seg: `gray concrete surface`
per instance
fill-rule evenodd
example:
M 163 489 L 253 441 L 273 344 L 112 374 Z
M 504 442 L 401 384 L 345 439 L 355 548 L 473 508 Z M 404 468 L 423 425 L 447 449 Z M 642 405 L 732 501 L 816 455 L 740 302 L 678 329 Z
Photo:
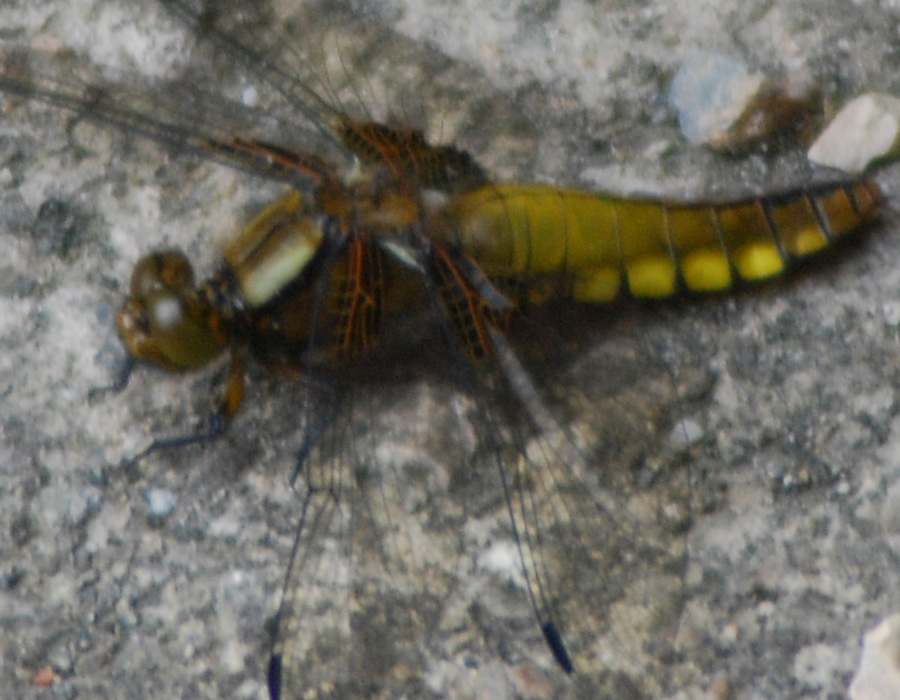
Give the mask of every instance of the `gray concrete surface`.
M 217 444 L 152 455 L 131 475 L 116 467 L 150 440 L 197 423 L 217 396 L 214 375 L 179 378 L 141 370 L 124 393 L 87 402 L 89 389 L 108 384 L 122 358 L 112 320 L 137 257 L 156 246 L 180 245 L 208 272 L 215 263 L 217 246 L 280 190 L 278 186 L 28 102 L 10 101 L 0 117 L 0 678 L 4 698 L 263 698 L 268 633 L 296 524 L 298 498 L 286 485 L 302 430 L 295 413 L 303 388 L 255 373 L 246 411 Z M 460 530 L 458 559 L 440 563 L 454 584 L 438 592 L 446 615 L 428 643 L 427 689 L 436 698 L 578 697 L 598 687 L 618 698 L 844 698 L 864 630 L 898 608 L 898 375 L 900 312 L 898 217 L 890 210 L 872 233 L 792 278 L 727 297 L 653 308 L 626 308 L 618 319 L 594 319 L 568 381 L 591 378 L 583 422 L 600 430 L 619 413 L 639 417 L 630 444 L 605 445 L 606 469 L 690 476 L 694 491 L 678 620 L 640 620 L 636 603 L 608 612 L 625 627 L 602 630 L 613 659 L 633 642 L 645 670 L 604 677 L 601 655 L 585 681 L 561 678 L 529 623 L 529 611 L 510 573 L 490 558 L 503 553 L 502 507 L 485 508 L 483 519 Z M 685 52 L 697 47 L 736 52 L 762 71 L 806 68 L 836 102 L 868 89 L 898 93 L 897 7 L 886 1 L 515 3 L 397 2 L 358 3 L 376 42 L 367 76 L 339 94 L 352 109 L 359 95 L 376 116 L 406 116 L 437 137 L 470 147 L 497 176 L 690 197 L 757 192 L 810 178 L 794 157 L 763 152 L 729 160 L 685 146 L 664 98 L 668 78 Z M 132 99 L 154 80 L 193 70 L 198 88 L 235 99 L 254 84 L 239 68 L 192 53 L 188 30 L 150 3 L 103 0 L 15 2 L 0 5 L 0 41 L 33 49 L 72 48 L 85 66 L 109 66 L 105 78 L 134 76 Z M 441 408 L 468 405 L 450 389 L 424 381 L 366 403 L 380 418 L 360 446 L 394 465 L 426 463 L 451 471 L 468 435 L 451 431 Z M 352 55 L 326 15 L 308 37 L 288 36 L 318 56 Z M 631 488 L 636 522 L 677 495 Z M 679 420 L 700 427 L 686 460 L 672 452 Z M 898 176 L 887 167 L 878 178 L 895 202 Z M 36 673 L 49 666 L 57 677 L 52 688 L 40 687 Z M 456 504 L 427 500 L 453 522 Z M 410 65 L 440 71 L 419 84 Z M 335 90 L 345 62 L 329 63 Z M 421 43 L 436 46 L 453 60 L 433 56 Z M 671 655 L 651 651 L 662 643 L 675 644 Z M 402 562 L 387 561 L 388 571 L 406 571 Z

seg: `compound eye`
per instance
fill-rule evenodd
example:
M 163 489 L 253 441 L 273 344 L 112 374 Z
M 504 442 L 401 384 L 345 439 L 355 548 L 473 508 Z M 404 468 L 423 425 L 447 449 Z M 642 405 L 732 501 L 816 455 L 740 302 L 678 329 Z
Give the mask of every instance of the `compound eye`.
M 181 252 L 173 250 L 155 252 L 143 258 L 136 265 L 131 278 L 131 298 L 138 300 L 149 300 L 154 294 L 164 291 L 172 292 L 178 295 L 189 293 L 193 291 L 194 283 L 194 276 L 190 263 Z
M 117 325 L 120 335 L 133 356 L 171 370 L 195 369 L 203 366 L 222 353 L 226 345 L 226 339 L 220 329 L 214 309 L 194 288 L 194 277 L 189 263 L 184 255 L 176 251 L 163 251 L 146 256 L 136 265 L 131 282 L 131 297 L 117 314 Z
M 166 336 L 182 334 L 188 319 L 182 300 L 174 294 L 163 292 L 156 292 L 146 299 L 147 321 L 151 335 L 158 338 Z
M 224 348 L 223 342 L 210 323 L 210 319 L 202 305 L 195 300 L 168 292 L 158 292 L 145 301 L 146 318 L 148 333 L 159 352 L 174 366 L 185 369 L 202 367 L 220 354 Z

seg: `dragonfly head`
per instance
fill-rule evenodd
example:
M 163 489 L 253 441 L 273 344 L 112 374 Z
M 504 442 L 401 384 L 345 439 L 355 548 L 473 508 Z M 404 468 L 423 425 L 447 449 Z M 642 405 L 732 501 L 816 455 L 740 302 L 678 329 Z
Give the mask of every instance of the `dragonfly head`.
M 134 358 L 151 362 L 170 371 L 195 369 L 206 365 L 222 353 L 227 345 L 227 340 L 214 309 L 196 286 L 192 269 L 186 257 L 178 251 L 167 250 L 150 254 L 139 261 L 132 274 L 130 297 L 118 312 L 116 319 L 118 331 L 128 350 Z

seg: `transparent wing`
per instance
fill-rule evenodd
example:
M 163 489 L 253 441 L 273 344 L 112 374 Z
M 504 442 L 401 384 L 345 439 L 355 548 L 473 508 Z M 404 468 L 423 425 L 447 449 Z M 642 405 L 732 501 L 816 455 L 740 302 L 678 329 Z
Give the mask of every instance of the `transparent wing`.
M 432 502 L 440 502 L 448 489 L 448 475 L 420 445 L 417 433 L 425 433 L 424 424 L 398 427 L 391 412 L 376 409 L 389 403 L 434 407 L 427 387 L 409 394 L 410 387 L 356 386 L 342 397 L 338 414 L 316 442 L 296 480 L 301 522 L 278 616 L 275 655 L 279 669 L 269 671 L 273 697 L 440 697 L 429 691 L 424 672 L 439 652 L 434 649 L 436 631 L 443 628 L 447 593 L 460 584 L 453 564 L 461 556 L 459 532 L 465 520 L 452 508 L 432 509 Z M 321 424 L 322 404 L 318 405 L 312 422 Z M 337 398 L 327 395 L 325 405 Z
M 212 3 L 208 0 L 161 0 L 162 4 L 195 29 L 198 51 L 186 72 L 192 76 L 227 73 L 237 66 L 261 89 L 261 101 L 280 104 L 300 117 L 327 127 L 336 115 L 345 115 L 359 122 L 376 121 L 393 126 L 421 129 L 432 143 L 452 143 L 473 153 L 499 177 L 523 177 L 531 172 L 534 155 L 534 128 L 514 104 L 474 69 L 454 61 L 428 46 L 410 40 L 387 27 L 376 12 L 341 2 L 255 3 L 239 0 Z
M 245 147 L 246 143 L 263 142 L 294 153 L 311 154 L 337 171 L 348 166 L 352 159 L 332 133 L 332 123 L 337 115 L 422 129 L 433 143 L 453 143 L 472 151 L 500 177 L 523 176 L 530 172 L 534 151 L 534 129 L 509 100 L 501 95 L 474 70 L 453 62 L 438 52 L 399 36 L 369 17 L 350 12 L 342 3 L 302 3 L 288 15 L 276 13 L 269 3 L 209 3 L 202 0 L 162 0 L 164 6 L 188 25 L 195 37 L 193 48 L 178 74 L 164 80 L 151 80 L 89 64 L 83 57 L 66 50 L 40 51 L 24 42 L 0 42 L 0 92 L 65 108 L 82 117 L 146 136 L 177 150 L 194 152 L 258 174 L 308 187 L 307 179 L 268 154 Z M 233 100 L 204 89 L 205 85 L 232 85 Z M 254 99 L 241 102 L 248 87 Z
M 586 359 L 554 378 L 555 390 L 543 390 L 513 355 L 501 335 L 494 338 L 506 387 L 504 422 L 493 431 L 508 431 L 510 426 L 520 426 L 505 460 L 498 460 L 514 533 L 537 619 L 559 666 L 574 669 L 572 684 L 578 697 L 616 697 L 628 686 L 651 698 L 665 691 L 684 594 L 684 570 L 688 559 L 683 534 L 691 509 L 685 471 L 668 459 L 659 462 L 660 438 L 681 403 L 678 387 L 662 363 L 626 342 L 618 368 L 613 357 Z M 567 395 L 563 403 L 557 398 L 563 386 Z M 598 380 L 597 371 L 607 373 L 607 380 Z M 636 377 L 637 366 L 647 373 Z
M 109 125 L 150 138 L 179 152 L 198 154 L 259 175 L 288 181 L 303 189 L 310 187 L 308 176 L 253 146 L 259 142 L 282 147 L 295 153 L 316 154 L 309 158 L 312 167 L 324 168 L 325 158 L 340 164 L 340 151 L 320 124 L 279 118 L 277 110 L 253 108 L 198 89 L 194 80 L 184 79 L 141 83 L 130 77 L 128 83 L 111 81 L 99 67 L 91 67 L 81 58 L 64 51 L 54 53 L 33 51 L 25 47 L 0 45 L 0 92 L 7 96 L 34 100 L 71 111 L 78 118 Z
M 681 408 L 671 376 L 661 364 L 636 354 L 633 345 L 618 357 L 593 358 L 552 376 L 567 383 L 560 393 L 534 386 L 539 398 L 524 396 L 516 368 L 485 372 L 460 368 L 453 381 L 353 386 L 297 479 L 302 522 L 278 620 L 276 652 L 281 666 L 280 697 L 458 697 L 469 687 L 496 687 L 498 697 L 530 696 L 543 687 L 553 697 L 614 697 L 626 687 L 651 697 L 665 689 L 683 596 L 685 514 L 689 511 L 684 470 L 672 465 L 650 469 L 672 411 Z M 560 667 L 560 654 L 570 655 L 576 672 L 570 676 Z M 549 398 L 556 393 L 567 395 L 564 405 Z M 588 381 L 600 367 L 608 376 Z M 552 649 L 557 633 L 564 652 Z

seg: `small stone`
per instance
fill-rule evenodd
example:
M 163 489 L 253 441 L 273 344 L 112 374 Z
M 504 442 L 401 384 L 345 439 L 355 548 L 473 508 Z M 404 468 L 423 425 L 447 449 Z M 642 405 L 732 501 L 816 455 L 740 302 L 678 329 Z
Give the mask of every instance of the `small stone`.
M 822 109 L 821 93 L 809 76 L 798 72 L 776 82 L 753 72 L 743 60 L 734 56 L 710 52 L 692 52 L 676 72 L 669 93 L 669 101 L 677 111 L 682 131 L 690 142 L 733 153 L 746 151 L 761 142 L 786 133 L 801 135 L 807 131 L 809 123 L 820 118 Z
M 854 173 L 863 172 L 873 161 L 897 155 L 900 151 L 900 100 L 892 96 L 878 93 L 868 93 L 857 98 L 844 106 L 808 151 L 808 157 L 812 162 Z
M 691 143 L 700 144 L 722 138 L 744 113 L 747 107 L 765 86 L 765 79 L 757 74 L 752 74 L 744 61 L 733 56 L 710 52 L 691 52 L 676 72 L 669 90 L 669 101 L 677 112 L 682 132 Z
M 883 621 L 865 635 L 862 655 L 858 669 L 849 687 L 850 700 L 894 700 L 900 696 L 900 615 L 893 615 Z
M 164 519 L 173 512 L 177 504 L 177 496 L 170 490 L 159 488 L 150 488 L 147 493 L 146 496 L 149 507 L 149 513 L 152 518 L 157 519 Z
M 702 427 L 698 421 L 692 418 L 685 418 L 678 421 L 672 429 L 669 436 L 669 444 L 672 449 L 679 451 L 686 450 L 698 444 L 704 438 L 704 432 Z

